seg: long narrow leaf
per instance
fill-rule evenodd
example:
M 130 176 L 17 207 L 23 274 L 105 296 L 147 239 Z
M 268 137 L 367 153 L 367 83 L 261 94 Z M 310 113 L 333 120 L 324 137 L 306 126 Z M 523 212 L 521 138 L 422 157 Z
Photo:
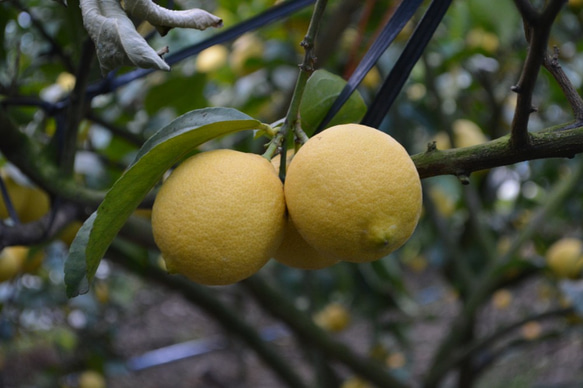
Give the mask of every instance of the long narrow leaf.
M 167 170 L 202 143 L 217 137 L 243 130 L 260 129 L 264 124 L 236 110 L 228 108 L 207 108 L 189 112 L 178 118 L 158 132 L 147 141 L 139 152 L 134 161 L 108 192 L 98 209 L 84 224 L 73 242 L 65 266 L 65 281 L 69 298 L 88 291 L 88 286 L 94 276 L 101 259 L 120 229 L 145 196 L 160 179 Z
M 402 88 L 412 69 L 417 62 L 435 31 L 445 14 L 451 3 L 451 0 L 434 0 L 428 9 L 387 78 L 386 78 L 377 95 L 371 104 L 366 114 L 361 123 L 370 126 L 378 128 Z
M 350 97 L 362 81 L 366 75 L 412 17 L 421 4 L 423 0 L 403 0 L 394 14 L 385 26 L 377 38 L 373 43 L 349 79 L 345 87 L 339 95 L 323 120 L 320 124 L 316 132 L 322 131 Z

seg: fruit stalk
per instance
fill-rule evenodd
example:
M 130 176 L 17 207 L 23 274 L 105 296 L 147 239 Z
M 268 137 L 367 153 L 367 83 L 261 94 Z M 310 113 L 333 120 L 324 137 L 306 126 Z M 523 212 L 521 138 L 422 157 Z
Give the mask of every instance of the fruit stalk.
M 318 32 L 325 9 L 327 4 L 327 0 L 317 0 L 314 9 L 307 32 L 301 44 L 305 51 L 303 62 L 299 66 L 299 73 L 289 107 L 283 124 L 278 134 L 272 143 L 276 147 L 270 147 L 264 156 L 270 159 L 273 154 L 274 149 L 281 147 L 281 160 L 279 174 L 282 181 L 285 177 L 286 165 L 286 147 L 293 142 L 294 136 L 304 143 L 307 139 L 307 137 L 298 124 L 300 104 L 307 81 L 314 70 L 314 66 L 316 59 L 314 52 L 314 42 Z

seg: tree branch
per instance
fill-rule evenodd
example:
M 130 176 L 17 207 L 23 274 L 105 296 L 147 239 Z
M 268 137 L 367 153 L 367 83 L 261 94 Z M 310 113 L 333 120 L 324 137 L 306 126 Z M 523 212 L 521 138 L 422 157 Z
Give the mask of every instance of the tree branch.
M 162 269 L 144 260 L 139 260 L 132 256 L 127 254 L 114 244 L 110 250 L 115 254 L 111 257 L 119 264 L 143 278 L 153 281 L 181 294 L 190 302 L 198 306 L 217 321 L 224 329 L 232 333 L 254 350 L 263 361 L 267 365 L 276 373 L 285 384 L 291 388 L 308 388 L 305 383 L 282 357 L 267 343 L 261 337 L 255 329 L 242 319 L 229 307 L 224 305 L 220 300 L 213 295 L 208 287 L 201 286 L 183 277 L 169 275 Z
M 516 254 L 524 242 L 531 239 L 542 223 L 558 208 L 563 205 L 568 196 L 580 181 L 583 174 L 583 164 L 577 164 L 569 177 L 557 183 L 550 194 L 546 203 L 532 218 L 530 222 L 513 241 L 509 249 L 499 260 L 489 263 L 488 267 L 482 271 L 482 276 L 467 299 L 465 304 L 453 323 L 449 335 L 443 340 L 434 356 L 432 365 L 425 378 L 424 387 L 429 388 L 436 387 L 449 370 L 441 366 L 446 363 L 449 356 L 459 349 L 460 341 L 459 333 L 463 333 L 469 322 L 467 317 L 472 316 L 489 297 L 493 291 L 498 287 L 500 282 L 499 269 L 507 263 L 508 259 Z
M 477 341 L 465 348 L 453 353 L 447 358 L 442 366 L 444 370 L 451 370 L 469 357 L 477 355 L 481 351 L 488 347 L 490 347 L 495 343 L 510 333 L 521 327 L 526 323 L 532 321 L 536 321 L 538 322 L 562 316 L 566 316 L 575 310 L 571 307 L 567 308 L 563 308 L 533 315 L 525 318 L 499 329 L 490 335 Z
M 258 276 L 254 276 L 240 283 L 255 297 L 255 299 L 264 309 L 275 317 L 284 321 L 302 341 L 315 347 L 327 357 L 339 361 L 363 378 L 367 379 L 381 387 L 388 388 L 409 388 L 409 386 L 394 377 L 372 359 L 365 358 L 355 353 L 347 346 L 334 340 L 310 319 L 299 313 L 293 304 L 281 295 Z
M 22 245 L 30 246 L 40 244 L 51 240 L 66 226 L 71 222 L 80 217 L 80 211 L 77 205 L 70 203 L 63 203 L 55 213 L 50 212 L 38 220 L 30 223 L 22 224 L 10 225 L 0 222 L 0 251 L 7 246 Z
M 471 172 L 503 166 L 525 161 L 546 158 L 573 158 L 576 154 L 583 153 L 583 126 L 577 123 L 570 123 L 549 128 L 539 132 L 530 134 L 531 138 L 530 147 L 518 149 L 512 145 L 511 134 L 476 146 L 443 150 L 437 150 L 430 147 L 426 152 L 418 154 L 412 156 L 421 178 L 426 178 L 441 175 L 468 176 Z
M 105 193 L 80 186 L 72 177 L 65 177 L 56 164 L 42 152 L 41 148 L 19 129 L 10 118 L 5 109 L 0 105 L 0 145 L 0 152 L 38 186 L 48 192 L 69 201 L 80 204 L 97 206 L 103 200 Z
M 583 121 L 583 100 L 563 70 L 558 60 L 559 54 L 559 49 L 555 45 L 553 55 L 546 54 L 544 58 L 543 65 L 553 77 L 561 88 L 570 105 L 573 112 L 574 116 L 577 121 Z
M 524 21 L 526 39 L 529 44 L 528 54 L 519 80 L 517 84 L 512 90 L 518 94 L 517 103 L 511 129 L 511 145 L 515 148 L 529 148 L 531 141 L 528 130 L 528 125 L 530 114 L 537 110 L 532 106 L 532 96 L 536 82 L 540 69 L 547 54 L 547 48 L 550 32 L 553 22 L 565 0 L 558 0 L 551 1 L 542 15 L 535 11 L 528 1 L 522 0 L 515 0 L 517 7 L 521 13 Z

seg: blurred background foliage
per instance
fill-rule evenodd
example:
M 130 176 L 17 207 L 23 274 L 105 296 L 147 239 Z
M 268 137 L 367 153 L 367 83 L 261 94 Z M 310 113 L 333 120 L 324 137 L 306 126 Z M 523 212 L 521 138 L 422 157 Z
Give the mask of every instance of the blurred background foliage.
M 301 312 L 366 359 L 376 363 L 405 382 L 423 380 L 426 386 L 535 387 L 583 385 L 583 298 L 580 267 L 568 275 L 546 264 L 548 247 L 565 236 L 582 240 L 583 196 L 580 156 L 572 159 L 539 160 L 473 173 L 467 186 L 451 175 L 424 179 L 424 215 L 413 238 L 400 250 L 379 262 L 360 265 L 341 263 L 323 271 L 299 271 L 271 262 L 258 274 Z M 279 386 L 283 385 L 246 347 L 168 285 L 172 278 L 157 283 L 146 268 L 160 268 L 158 253 L 149 243 L 120 236 L 99 269 L 95 285 L 87 295 L 67 300 L 63 283 L 63 264 L 71 238 L 65 231 L 59 237 L 30 248 L 0 283 L 0 387 L 162 387 L 210 387 Z M 299 44 L 307 30 L 312 8 L 308 7 L 284 19 L 205 50 L 174 65 L 169 73 L 155 72 L 92 99 L 91 108 L 80 125 L 74 172 L 80 185 L 104 191 L 120 176 L 145 139 L 176 117 L 190 110 L 211 106 L 232 106 L 269 124 L 284 117 L 304 51 Z M 527 51 L 520 15 L 511 1 L 467 0 L 453 3 L 380 129 L 397 138 L 411 154 L 423 152 L 434 139 L 439 149 L 472 145 L 508 134 L 517 96 L 509 90 L 517 82 Z M 58 128 L 53 111 L 72 89 L 87 36 L 83 28 L 77 0 L 70 0 L 66 8 L 56 1 L 8 0 L 0 3 L 0 100 L 25 133 L 40 144 L 48 144 Z M 392 0 L 342 1 L 331 1 L 316 46 L 319 67 L 347 79 L 398 4 Z M 240 286 L 212 288 L 218 300 L 261 332 L 274 327 L 284 328 L 270 341 L 298 373 L 316 387 L 369 387 L 351 369 L 321 357 L 318 348 L 297 340 Z M 559 61 L 577 90 L 583 81 L 582 1 L 568 1 L 553 27 L 550 44 L 558 49 Z M 531 132 L 573 120 L 572 113 L 558 84 L 545 70 L 541 71 L 533 99 L 538 111 L 530 117 Z M 5 159 L 0 159 L 5 186 L 17 188 L 14 205 L 23 221 L 33 221 L 50 210 L 45 195 Z M 279 3 L 272 0 L 160 1 L 168 7 L 203 8 L 222 17 L 227 29 Z M 365 103 L 370 103 L 429 4 L 425 3 L 358 88 Z M 217 32 L 173 29 L 164 37 L 157 36 L 151 26 L 136 21 L 139 30 L 156 50 L 167 45 L 172 53 L 202 41 Z M 170 350 L 149 366 L 139 357 L 154 349 L 167 347 L 199 339 L 202 356 L 169 363 L 178 352 Z M 240 133 L 206 143 L 201 149 L 226 148 L 262 153 L 265 139 L 254 139 L 250 133 Z M 130 228 L 149 224 L 147 208 L 136 213 Z M 103 82 L 95 60 L 89 74 L 90 85 Z M 342 7 L 354 11 L 341 19 L 334 12 Z M 32 263 L 36 254 L 44 260 L 26 270 L 23 263 Z M 8 248 L 4 249 L 0 267 L 8 263 Z M 226 365 L 232 365 L 235 371 L 222 375 Z M 134 70 L 122 67 L 117 76 Z M 447 370 L 439 376 L 437 365 Z

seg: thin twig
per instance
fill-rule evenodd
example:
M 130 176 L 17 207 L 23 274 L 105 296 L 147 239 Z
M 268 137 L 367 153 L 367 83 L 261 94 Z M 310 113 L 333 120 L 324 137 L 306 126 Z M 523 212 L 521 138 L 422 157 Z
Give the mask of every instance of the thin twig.
M 562 90 L 573 112 L 574 116 L 577 121 L 583 121 L 583 100 L 563 70 L 559 62 L 559 50 L 555 45 L 553 55 L 547 54 L 544 58 L 543 65 L 555 79 Z
M 537 12 L 527 0 L 514 0 L 517 7 L 520 12 L 524 22 L 526 39 L 529 44 L 528 52 L 519 81 L 512 89 L 518 94 L 517 103 L 511 129 L 511 143 L 514 148 L 526 148 L 530 146 L 531 140 L 528 130 L 528 124 L 530 116 L 536 109 L 532 103 L 532 97 L 540 69 L 547 54 L 547 48 L 551 27 L 562 5 L 566 1 L 562 0 L 554 0 L 549 3 L 542 14 Z
M 445 361 L 447 362 L 442 366 L 447 370 L 451 370 L 468 357 L 475 355 L 487 348 L 493 346 L 493 344 L 517 329 L 521 327 L 526 323 L 533 321 L 538 322 L 554 318 L 568 315 L 574 311 L 573 307 L 568 307 L 549 311 L 532 315 L 501 328 L 492 334 L 477 341 L 467 347 L 466 348 L 452 354 Z
M 54 53 L 61 61 L 63 65 L 68 72 L 73 73 L 74 71 L 74 66 L 72 61 L 70 57 L 66 54 L 61 46 L 48 32 L 44 27 L 45 23 L 39 19 L 28 9 L 17 0 L 11 0 L 11 3 L 18 9 L 23 12 L 26 12 L 30 17 L 31 22 L 33 26 L 37 29 L 46 41 L 50 44 L 51 48 L 51 53 Z
M 305 134 L 296 124 L 299 119 L 299 110 L 301 101 L 307 80 L 314 70 L 314 66 L 316 59 L 314 52 L 314 44 L 321 22 L 327 4 L 327 0 L 317 0 L 314 9 L 307 32 L 301 44 L 305 51 L 303 62 L 299 66 L 299 73 L 289 107 L 283 124 L 277 136 L 273 139 L 264 156 L 270 159 L 274 150 L 281 148 L 281 159 L 279 171 L 279 175 L 282 180 L 285 179 L 287 152 L 287 144 L 293 144 L 294 133 L 300 138 L 304 138 Z

